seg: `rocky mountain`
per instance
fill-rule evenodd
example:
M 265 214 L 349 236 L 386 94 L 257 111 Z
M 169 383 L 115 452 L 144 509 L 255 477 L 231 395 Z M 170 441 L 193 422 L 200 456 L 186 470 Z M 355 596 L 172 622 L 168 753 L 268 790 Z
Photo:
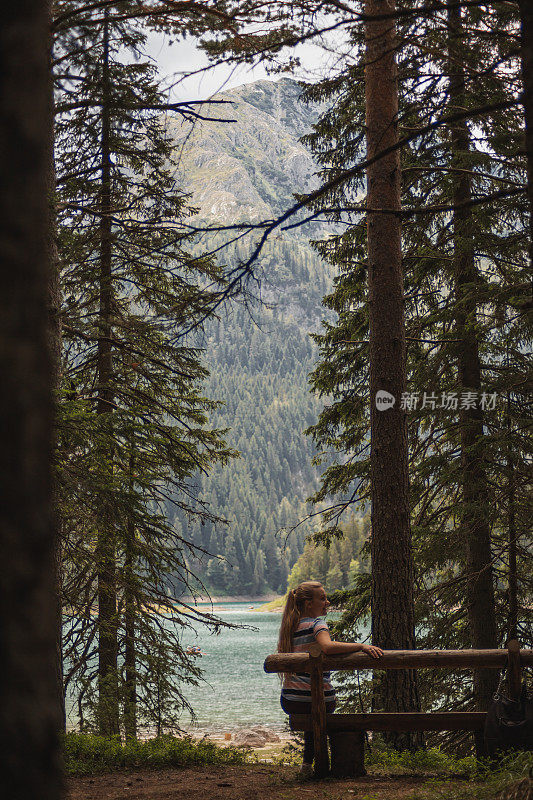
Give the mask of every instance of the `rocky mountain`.
M 304 104 L 300 99 L 301 89 L 296 82 L 285 78 L 276 82 L 263 80 L 216 95 L 214 104 L 202 107 L 201 114 L 227 120 L 219 122 L 199 121 L 192 127 L 186 123 L 173 122 L 170 131 L 180 147 L 179 172 L 180 183 L 191 193 L 200 218 L 229 223 L 246 219 L 252 221 L 272 217 L 291 203 L 293 193 L 305 191 L 316 184 L 316 167 L 307 148 L 298 139 L 309 130 L 318 117 L 321 108 Z
M 230 528 L 189 527 L 187 521 L 177 516 L 174 524 L 183 526 L 183 534 L 214 555 L 190 565 L 214 594 L 259 595 L 269 591 L 284 591 L 289 570 L 300 555 L 311 524 L 307 523 L 286 535 L 306 513 L 306 499 L 316 489 L 318 474 L 311 462 L 315 452 L 311 441 L 302 432 L 316 421 L 322 402 L 308 393 L 307 378 L 317 354 L 308 333 L 317 330 L 325 313 L 320 303 L 332 280 L 327 268 L 311 248 L 305 230 L 278 233 L 267 243 L 257 266 L 261 301 L 247 308 L 238 303 L 225 310 L 218 322 L 210 324 L 201 342 L 211 374 L 205 394 L 226 404 L 211 416 L 214 426 L 230 429 L 226 439 L 241 453 L 241 458 L 201 479 L 198 490 L 214 511 L 230 520 Z M 310 153 L 298 139 L 310 130 L 320 111 L 299 101 L 300 87 L 294 81 L 283 79 L 276 82 L 260 81 L 216 96 L 225 104 L 212 106 L 211 114 L 233 122 L 203 122 L 190 126 L 174 124 L 171 130 L 176 143 L 181 183 L 192 196 L 191 203 L 199 209 L 198 218 L 212 224 L 229 224 L 244 220 L 271 219 L 293 202 L 293 192 L 304 192 L 316 184 L 316 167 Z M 246 237 L 220 251 L 223 263 L 236 263 L 248 254 L 252 239 Z M 202 237 L 202 246 L 220 243 L 220 238 Z

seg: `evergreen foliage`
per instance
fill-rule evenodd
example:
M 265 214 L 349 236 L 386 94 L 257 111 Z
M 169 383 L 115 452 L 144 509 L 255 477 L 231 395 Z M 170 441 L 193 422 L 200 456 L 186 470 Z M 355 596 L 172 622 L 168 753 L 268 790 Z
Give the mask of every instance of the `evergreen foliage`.
M 368 515 L 363 519 L 353 518 L 344 523 L 342 527 L 342 537 L 333 539 L 327 545 L 307 540 L 302 554 L 290 572 L 287 585 L 289 589 L 293 589 L 303 581 L 312 580 L 320 581 L 330 592 L 347 589 L 355 583 L 361 580 L 361 576 L 368 576 L 369 565 L 368 550 L 368 539 L 370 528 L 370 520 Z
M 166 510 L 170 503 L 186 515 L 213 522 L 220 518 L 190 494 L 191 476 L 235 455 L 207 418 L 217 405 L 205 397 L 202 386 L 207 376 L 200 349 L 186 332 L 204 319 L 222 282 L 221 272 L 211 259 L 191 255 L 192 242 L 185 223 L 191 212 L 175 180 L 172 141 L 165 131 L 161 110 L 169 106 L 145 51 L 146 31 L 133 20 L 115 20 L 109 9 L 84 10 L 83 14 L 58 29 L 55 46 L 59 243 L 62 272 L 64 357 L 58 452 L 58 491 L 61 520 L 62 598 L 65 613 L 64 638 L 65 688 L 77 703 L 82 729 L 96 724 L 101 733 L 136 736 L 138 723 L 163 732 L 177 726 L 180 708 L 188 705 L 182 688 L 200 674 L 181 646 L 181 633 L 195 618 L 216 627 L 221 621 L 192 609 L 185 615 L 176 611 L 175 600 L 191 582 L 187 560 L 195 546 L 169 523 Z M 128 4 L 117 4 L 113 11 L 125 10 Z
M 500 644 L 512 629 L 509 623 L 510 552 L 516 547 L 520 624 L 517 632 L 522 642 L 531 641 L 530 580 L 528 575 L 527 482 L 528 442 L 527 352 L 531 342 L 524 298 L 527 247 L 524 157 L 520 147 L 523 124 L 519 111 L 513 107 L 484 112 L 494 102 L 511 105 L 519 81 L 512 55 L 517 27 L 512 10 L 497 8 L 488 16 L 472 8 L 465 12 L 459 52 L 466 71 L 462 86 L 463 102 L 474 118 L 467 123 L 471 145 L 459 155 L 452 150 L 451 124 L 422 137 L 402 149 L 404 226 L 403 235 L 408 356 L 408 391 L 403 401 L 409 423 L 411 504 L 417 578 L 417 647 L 465 647 L 475 641 L 467 596 L 472 567 L 465 546 L 472 520 L 487 519 L 491 535 L 491 563 L 495 571 L 496 615 Z M 316 203 L 339 220 L 351 209 L 351 224 L 342 235 L 317 243 L 318 252 L 339 266 L 339 274 L 324 304 L 338 315 L 317 338 L 322 357 L 311 378 L 315 391 L 334 397 L 310 431 L 319 447 L 334 447 L 340 456 L 325 472 L 315 500 L 342 495 L 326 517 L 325 537 L 335 535 L 348 493 L 353 501 L 366 503 L 369 493 L 368 311 L 365 218 L 356 214 L 365 185 L 361 174 Z M 449 98 L 449 25 L 445 12 L 399 22 L 400 136 L 456 111 Z M 360 56 L 353 66 L 308 89 L 307 96 L 331 105 L 308 139 L 329 180 L 362 158 L 364 65 Z M 461 432 L 468 427 L 468 411 L 460 410 L 467 391 L 473 388 L 458 372 L 466 351 L 475 345 L 481 362 L 481 382 L 476 395 L 483 431 L 466 444 Z M 441 675 L 422 682 L 425 707 L 470 701 L 470 687 L 455 677 Z M 343 598 L 347 614 L 336 630 L 350 637 L 370 597 L 364 583 Z M 466 172 L 471 179 L 468 229 L 457 235 L 456 185 Z M 483 463 L 490 499 L 480 489 L 468 500 L 468 462 Z M 475 270 L 458 284 L 457 257 L 465 248 L 472 247 Z M 481 594 L 474 574 L 473 593 Z M 361 45 L 354 35 L 354 54 Z M 427 52 L 433 53 L 430 69 Z
M 369 295 L 364 173 L 360 171 L 365 133 L 365 70 L 362 26 L 335 10 L 349 29 L 350 56 L 323 80 L 306 88 L 306 99 L 326 109 L 305 141 L 313 150 L 326 188 L 309 201 L 312 211 L 335 225 L 334 233 L 307 247 L 307 232 L 283 234 L 267 243 L 254 267 L 282 289 L 279 298 L 264 280 L 262 305 L 239 306 L 196 331 L 219 299 L 225 271 L 190 238 L 188 201 L 175 185 L 172 146 L 160 114 L 169 107 L 143 54 L 146 33 L 130 19 L 117 20 L 100 10 L 60 29 L 56 48 L 59 241 L 62 262 L 64 356 L 58 467 L 63 563 L 62 589 L 66 615 L 66 685 L 77 694 L 81 718 L 105 732 L 135 737 L 139 720 L 161 732 L 177 723 L 176 708 L 187 703 L 181 687 L 199 674 L 181 648 L 179 632 L 190 622 L 173 610 L 173 598 L 206 588 L 216 594 L 282 593 L 305 578 L 320 579 L 345 609 L 335 633 L 351 639 L 370 612 L 369 555 L 359 556 L 369 525 L 344 520 L 356 510 L 366 511 L 370 496 Z M 512 635 L 531 643 L 530 510 L 530 318 L 524 125 L 517 101 L 522 85 L 517 63 L 518 11 L 513 6 L 430 8 L 419 2 L 398 21 L 404 285 L 407 334 L 407 392 L 397 400 L 408 421 L 411 524 L 415 557 L 418 647 L 492 646 Z M 270 19 L 271 33 L 229 45 L 223 36 L 208 47 L 213 55 L 242 47 L 239 58 L 250 59 L 259 43 L 272 55 L 300 29 L 313 35 L 314 5 L 304 2 L 267 4 L 236 3 L 245 19 Z M 473 705 L 470 679 L 441 674 L 420 680 L 425 708 Z M 249 252 L 239 239 L 223 251 L 230 270 L 246 262 Z M 318 533 L 310 520 L 294 528 L 306 513 L 309 491 L 325 523 Z M 326 321 L 318 334 L 314 308 L 325 291 Z M 359 702 L 375 702 L 378 687 L 366 684 L 357 695 Z M 492 691 L 476 682 L 473 693 L 480 708 Z M 257 191 L 266 203 L 273 189 L 258 178 Z M 312 397 L 303 390 L 318 349 L 320 357 L 311 374 Z M 291 190 L 285 181 L 279 191 L 284 204 Z M 208 247 L 215 252 L 220 240 L 213 235 Z
M 258 268 L 263 278 L 261 297 L 263 305 L 237 306 L 230 313 L 207 325 L 203 339 L 210 375 L 206 383 L 206 393 L 224 402 L 211 413 L 211 421 L 216 428 L 228 428 L 227 443 L 240 453 L 240 458 L 199 477 L 195 489 L 208 506 L 230 522 L 230 529 L 210 521 L 190 527 L 183 514 L 169 511 L 174 518 L 174 527 L 207 552 L 202 559 L 191 557 L 190 565 L 208 590 L 217 595 L 261 595 L 267 592 L 285 593 L 288 573 L 303 550 L 305 538 L 315 529 L 309 521 L 298 525 L 308 514 L 307 498 L 317 485 L 317 471 L 311 462 L 317 451 L 302 432 L 316 419 L 320 405 L 307 391 L 307 377 L 316 357 L 316 350 L 307 332 L 317 327 L 321 298 L 329 283 L 328 270 L 302 237 L 287 236 L 266 245 Z M 245 244 L 238 244 L 224 252 L 229 264 L 239 263 L 248 251 Z
M 408 387 L 402 400 L 409 424 L 411 517 L 416 568 L 418 647 L 493 646 L 516 634 L 526 644 L 532 640 L 528 477 L 529 467 L 531 309 L 528 257 L 528 203 L 523 111 L 517 99 L 530 78 L 519 71 L 520 22 L 518 6 L 436 8 L 420 2 L 398 12 L 397 52 L 399 68 L 404 284 L 408 350 Z M 323 187 L 308 200 L 314 213 L 346 229 L 315 244 L 319 253 L 339 270 L 324 306 L 337 315 L 316 338 L 321 359 L 312 374 L 312 387 L 326 402 L 317 424 L 309 428 L 319 451 L 337 450 L 338 456 L 324 471 L 315 502 L 334 501 L 324 515 L 323 540 L 341 534 L 342 516 L 370 499 L 369 340 L 364 156 L 365 114 L 365 75 L 363 29 L 360 17 L 371 5 L 357 2 L 350 9 L 331 2 L 321 8 L 332 13 L 331 26 L 346 32 L 337 68 L 307 88 L 306 98 L 328 108 L 307 140 L 320 164 Z M 244 48 L 229 36 L 210 43 L 211 53 L 233 52 L 237 58 L 266 60 L 277 68 L 285 64 L 281 46 L 317 36 L 326 24 L 315 16 L 315 3 L 234 4 L 253 18 Z M 424 705 L 472 702 L 470 683 L 442 675 L 423 684 Z M 352 623 L 369 611 L 368 583 L 363 580 L 343 598 L 348 604 L 344 634 L 353 635 Z M 480 686 L 477 676 L 474 685 L 478 707 L 486 707 L 492 686 Z M 266 34 L 260 26 L 267 19 L 273 24 Z M 477 409 L 467 404 L 475 393 Z

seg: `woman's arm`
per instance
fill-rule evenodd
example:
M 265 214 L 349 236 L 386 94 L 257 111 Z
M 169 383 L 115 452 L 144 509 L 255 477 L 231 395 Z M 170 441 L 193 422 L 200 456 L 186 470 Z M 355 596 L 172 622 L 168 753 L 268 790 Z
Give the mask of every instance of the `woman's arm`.
M 316 640 L 321 647 L 324 654 L 329 655 L 348 653 L 362 652 L 375 658 L 379 658 L 383 653 L 381 649 L 372 645 L 368 645 L 360 643 L 354 643 L 336 642 L 332 640 L 328 631 L 322 630 L 316 634 Z

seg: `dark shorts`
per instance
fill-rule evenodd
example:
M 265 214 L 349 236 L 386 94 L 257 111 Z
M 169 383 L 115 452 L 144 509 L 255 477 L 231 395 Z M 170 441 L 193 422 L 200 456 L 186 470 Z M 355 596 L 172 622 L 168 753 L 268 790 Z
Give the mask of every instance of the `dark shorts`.
M 311 702 L 288 700 L 282 695 L 280 699 L 282 709 L 288 714 L 311 714 Z M 304 732 L 304 741 L 303 762 L 307 764 L 312 764 L 314 757 L 314 741 L 313 730 Z M 326 702 L 326 713 L 333 713 L 335 708 L 335 698 Z
M 280 699 L 281 706 L 286 714 L 311 714 L 311 702 L 296 701 L 287 699 L 282 695 Z M 333 713 L 335 708 L 336 703 L 335 698 L 326 702 L 326 713 Z

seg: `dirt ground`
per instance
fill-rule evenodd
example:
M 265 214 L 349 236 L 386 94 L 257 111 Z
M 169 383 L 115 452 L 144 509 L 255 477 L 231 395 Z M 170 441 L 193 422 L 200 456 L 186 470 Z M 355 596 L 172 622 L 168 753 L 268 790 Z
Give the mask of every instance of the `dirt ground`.
M 68 800 L 264 800 L 352 800 L 409 800 L 422 799 L 425 793 L 423 789 L 426 778 L 414 776 L 368 776 L 363 778 L 312 782 L 302 782 L 297 779 L 297 768 L 260 764 L 241 766 L 200 767 L 194 768 L 107 774 L 88 778 L 70 778 Z M 455 786 L 462 782 L 454 781 Z

